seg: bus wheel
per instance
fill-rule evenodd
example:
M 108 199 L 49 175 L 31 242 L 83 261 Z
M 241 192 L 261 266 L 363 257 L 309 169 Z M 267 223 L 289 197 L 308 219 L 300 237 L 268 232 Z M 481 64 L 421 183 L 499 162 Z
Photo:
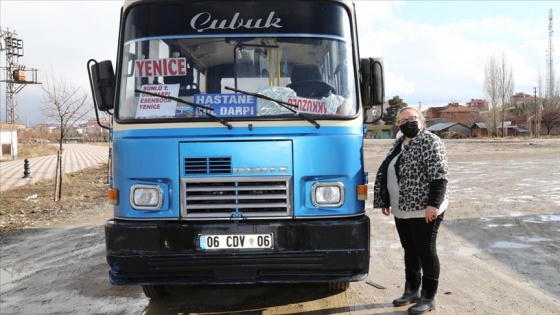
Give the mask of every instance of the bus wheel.
M 329 290 L 334 291 L 338 291 L 342 292 L 348 289 L 349 287 L 349 282 L 331 282 L 333 283 L 329 283 Z
M 145 295 L 149 298 L 154 299 L 160 299 L 165 297 L 169 295 L 170 293 L 169 288 L 168 288 L 164 285 L 142 285 L 143 290 Z

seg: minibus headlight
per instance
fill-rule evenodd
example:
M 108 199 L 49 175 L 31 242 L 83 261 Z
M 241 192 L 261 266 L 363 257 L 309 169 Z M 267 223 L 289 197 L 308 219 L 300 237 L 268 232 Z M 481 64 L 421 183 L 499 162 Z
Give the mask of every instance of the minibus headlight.
M 159 186 L 151 185 L 132 185 L 130 192 L 130 201 L 132 208 L 139 210 L 157 210 L 161 208 L 162 202 L 162 196 L 163 194 L 161 189 Z
M 343 204 L 345 197 L 345 193 L 344 186 L 340 183 L 317 183 L 313 185 L 312 190 L 312 196 L 311 194 L 313 205 L 316 207 L 337 207 Z

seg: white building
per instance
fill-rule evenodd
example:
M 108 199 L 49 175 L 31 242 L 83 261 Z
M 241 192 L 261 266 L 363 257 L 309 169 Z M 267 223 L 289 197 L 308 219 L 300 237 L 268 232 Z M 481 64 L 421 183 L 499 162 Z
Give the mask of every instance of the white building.
M 18 154 L 18 144 L 17 131 L 21 129 L 26 129 L 25 125 L 4 124 L 0 124 L 0 137 L 1 149 L 0 160 L 2 160 L 4 156 L 9 156 L 13 159 L 16 159 Z

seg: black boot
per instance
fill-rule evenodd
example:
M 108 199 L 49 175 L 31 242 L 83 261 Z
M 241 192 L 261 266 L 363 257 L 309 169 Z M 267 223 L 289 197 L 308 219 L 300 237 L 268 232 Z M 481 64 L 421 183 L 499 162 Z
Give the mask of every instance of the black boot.
M 415 305 L 408 309 L 408 314 L 419 315 L 435 309 L 436 305 L 435 304 L 435 296 L 437 291 L 438 285 L 438 280 L 424 277 L 422 277 L 422 287 L 421 296 L 419 300 Z
M 421 283 L 421 275 L 419 272 L 415 271 L 406 270 L 406 278 L 405 289 L 402 297 L 396 299 L 392 302 L 394 306 L 401 306 L 416 302 L 420 299 L 420 294 L 419 290 Z

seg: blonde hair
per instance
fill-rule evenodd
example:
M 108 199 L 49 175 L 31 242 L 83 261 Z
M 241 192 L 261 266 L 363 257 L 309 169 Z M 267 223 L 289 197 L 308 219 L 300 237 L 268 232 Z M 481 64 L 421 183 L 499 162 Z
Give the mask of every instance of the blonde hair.
M 425 125 L 426 120 L 424 116 L 418 108 L 414 107 L 406 107 L 399 110 L 395 120 L 395 124 L 398 124 L 399 117 L 402 112 L 407 110 L 411 110 L 416 112 L 417 113 L 418 121 L 421 122 L 423 128 Z

